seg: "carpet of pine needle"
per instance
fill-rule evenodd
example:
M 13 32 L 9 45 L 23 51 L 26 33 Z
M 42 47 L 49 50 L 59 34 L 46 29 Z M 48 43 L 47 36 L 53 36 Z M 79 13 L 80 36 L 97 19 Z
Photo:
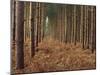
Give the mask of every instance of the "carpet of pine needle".
M 24 53 L 25 64 L 24 65 L 25 68 L 20 70 L 17 70 L 16 67 L 16 49 L 13 48 L 12 51 L 12 73 L 27 73 L 42 72 L 57 71 L 63 71 L 80 70 L 91 69 L 95 69 L 96 67 L 96 52 L 92 53 L 91 54 L 91 50 L 87 49 L 83 50 L 80 43 L 77 43 L 75 46 L 72 42 L 71 44 L 62 43 L 56 40 L 49 38 L 49 39 L 47 38 L 45 39 L 39 43 L 38 47 L 35 49 L 37 49 L 35 53 L 35 56 L 31 58 L 30 55 L 30 42 L 28 39 L 25 45 L 23 46 L 25 46 Z

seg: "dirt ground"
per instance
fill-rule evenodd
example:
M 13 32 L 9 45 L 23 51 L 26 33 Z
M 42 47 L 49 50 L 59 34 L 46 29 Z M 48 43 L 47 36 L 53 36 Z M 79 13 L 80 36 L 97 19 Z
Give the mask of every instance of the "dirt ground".
M 96 52 L 92 53 L 91 54 L 91 50 L 87 49 L 85 49 L 85 50 L 81 48 L 81 44 L 79 43 L 76 44 L 76 47 L 73 43 L 69 44 L 62 43 L 56 40 L 52 39 L 46 39 L 39 43 L 39 44 L 37 48 L 37 52 L 36 50 L 35 55 L 33 58 L 30 58 L 30 44 L 28 40 L 27 43 L 25 45 L 24 57 L 25 61 L 25 68 L 21 70 L 16 70 L 16 55 L 15 57 L 16 53 L 16 49 L 13 48 L 12 51 L 12 73 L 27 73 L 42 72 L 57 71 L 62 71 L 77 70 L 91 69 L 95 69 L 96 67 Z

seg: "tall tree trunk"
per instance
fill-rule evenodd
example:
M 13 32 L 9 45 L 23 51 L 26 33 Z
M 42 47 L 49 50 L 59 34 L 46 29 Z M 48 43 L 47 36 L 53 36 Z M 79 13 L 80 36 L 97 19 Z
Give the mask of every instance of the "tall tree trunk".
M 91 7 L 91 46 L 92 54 L 94 50 L 93 49 L 93 7 Z
M 30 1 L 30 9 L 31 7 L 30 13 L 31 25 L 31 57 L 35 55 L 35 32 L 34 29 L 35 31 L 34 26 L 35 24 L 34 23 L 35 11 L 35 3 L 31 3 Z
M 13 52 L 15 49 L 15 42 L 16 44 L 15 39 L 16 35 L 15 37 L 16 33 L 15 34 L 16 26 L 16 1 L 15 0 L 11 0 L 11 15 L 10 13 L 11 17 L 11 52 Z M 11 56 L 11 64 L 15 63 L 13 61 L 13 56 Z M 13 67 L 13 65 L 11 65 L 11 69 Z M 16 54 L 14 53 L 16 52 L 12 53 L 11 54 Z M 13 70 L 11 70 L 11 71 L 12 71 Z
M 89 41 L 89 19 L 88 21 L 89 16 L 88 12 L 89 10 L 88 6 L 86 6 L 87 8 L 87 16 L 86 20 L 87 28 L 86 26 L 87 32 L 87 37 L 86 42 L 87 40 L 86 44 L 86 48 L 89 49 L 89 43 L 88 45 Z
M 23 46 L 24 40 L 24 2 L 17 1 L 16 6 L 17 4 L 17 9 L 16 7 L 17 11 L 16 16 L 17 14 L 16 19 L 17 17 L 16 22 L 17 29 L 16 30 L 17 36 L 16 37 L 17 47 L 16 45 L 17 53 L 17 69 L 21 69 L 24 68 L 24 44 Z
M 76 23 L 77 27 L 76 29 L 77 33 L 77 42 L 80 42 L 80 18 L 81 14 L 80 16 L 81 12 L 80 14 L 81 10 L 80 12 L 80 6 L 78 5 L 76 10 L 77 14 L 76 12 L 77 18 L 75 19 L 77 19 Z
M 81 6 L 81 12 L 80 25 L 80 42 L 82 43 L 83 41 L 83 6 Z M 82 46 L 84 44 L 80 45 Z
M 66 19 L 67 21 L 67 17 L 66 13 L 67 15 L 66 11 L 67 9 L 66 8 L 66 4 L 64 8 L 65 12 L 64 11 L 65 15 L 63 16 L 65 16 L 64 21 L 65 19 L 64 23 L 65 21 L 64 25 L 65 23 L 65 34 L 64 38 L 65 36 L 64 40 L 66 44 L 66 38 L 67 36 L 66 35 L 67 31 L 66 33 L 67 29 L 66 31 L 67 27 L 67 24 L 66 26 L 67 22 Z
M 94 6 L 94 48 L 96 51 L 96 6 Z
M 85 25 L 84 23 L 85 27 L 84 30 L 85 28 L 85 36 L 84 34 L 85 38 L 85 50 L 87 47 L 87 6 L 85 6 L 85 23 L 84 21 Z
M 74 43 L 74 5 L 72 8 L 72 43 Z
M 11 20 L 12 18 L 11 22 L 12 20 L 12 27 L 11 25 L 12 31 L 12 41 L 16 42 L 15 41 L 15 37 L 16 25 L 16 8 L 15 10 L 16 6 L 16 2 L 17 1 L 13 0 L 10 2 L 12 3 L 11 8 L 11 12 L 12 10 L 11 15 Z
M 72 21 L 71 25 L 72 23 L 71 32 L 71 43 L 73 43 L 73 36 L 74 38 L 73 33 L 74 26 L 73 19 L 73 5 L 71 8 L 71 23 Z
M 88 9 L 88 33 L 89 31 L 88 38 L 88 48 L 91 49 L 91 6 L 89 6 Z
M 70 40 L 70 23 L 69 25 L 70 21 L 70 15 L 69 17 L 70 11 L 69 13 L 70 9 L 70 5 L 68 5 L 67 9 L 68 7 L 67 11 L 68 9 L 67 14 L 67 40 L 68 44 Z
M 93 53 L 95 49 L 95 46 L 96 42 L 95 44 L 96 40 L 95 42 L 96 38 L 96 20 L 95 22 L 96 18 L 95 19 L 96 15 L 95 17 L 96 13 L 96 10 L 95 9 L 97 8 L 93 7 L 90 9 L 92 10 L 91 15 L 92 13 L 92 28 L 93 26 L 92 31 L 92 53 Z
M 76 29 L 76 6 L 74 4 L 74 44 L 76 45 L 77 34 Z
M 38 33 L 39 31 L 38 35 L 39 37 L 38 38 L 38 42 L 41 42 L 41 3 L 39 3 L 39 8 L 38 6 L 39 13 L 38 11 L 39 15 L 38 20 L 39 21 L 38 28 Z
M 36 27 L 36 47 L 38 47 L 38 22 L 39 12 L 38 14 L 39 10 L 38 12 L 39 4 L 40 3 L 36 3 L 36 13 L 35 11 L 36 15 L 36 23 L 35 21 Z
M 42 2 L 41 7 L 41 40 L 43 40 L 43 31 L 44 19 L 44 4 Z

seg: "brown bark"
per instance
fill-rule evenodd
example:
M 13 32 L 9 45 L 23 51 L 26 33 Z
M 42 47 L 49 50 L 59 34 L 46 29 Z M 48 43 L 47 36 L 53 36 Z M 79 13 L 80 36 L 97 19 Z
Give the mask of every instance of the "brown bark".
M 96 20 L 95 22 L 96 18 L 95 19 L 96 15 L 95 17 L 96 13 L 96 10 L 95 9 L 97 8 L 93 7 L 92 7 L 91 11 L 92 9 L 92 26 L 93 24 L 92 28 L 93 26 L 92 31 L 92 53 L 94 53 L 94 51 L 96 47 L 95 48 L 96 42 Z
M 17 30 L 16 28 L 17 37 L 16 35 L 16 39 L 17 47 L 16 45 L 17 53 L 17 69 L 21 69 L 24 68 L 24 44 L 23 46 L 24 40 L 24 2 L 17 1 L 19 2 L 16 3 L 17 7 L 16 9 L 17 9 L 16 17 L 17 17 L 16 22 Z
M 76 6 L 74 6 L 74 44 L 76 45 L 77 34 L 76 29 Z
M 34 20 L 35 14 L 35 3 L 32 3 L 31 6 L 31 57 L 35 55 L 35 28 L 34 30 L 35 25 L 34 21 L 36 20 Z

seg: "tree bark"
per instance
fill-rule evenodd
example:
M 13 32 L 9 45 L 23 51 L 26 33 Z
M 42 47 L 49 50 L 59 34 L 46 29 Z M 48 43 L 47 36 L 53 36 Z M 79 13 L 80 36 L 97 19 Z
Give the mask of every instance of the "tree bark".
M 35 54 L 35 31 L 34 26 L 35 24 L 34 23 L 35 11 L 35 3 L 30 3 L 30 6 L 31 10 L 30 8 L 31 12 L 30 10 L 31 14 L 30 12 L 31 17 L 30 15 L 31 23 L 31 56 L 32 58 Z
M 76 6 L 74 4 L 74 44 L 76 45 L 77 34 L 76 29 Z
M 16 19 L 17 17 L 16 21 L 16 25 L 17 27 L 16 31 L 17 35 L 16 37 L 17 47 L 16 45 L 17 53 L 17 69 L 21 69 L 24 68 L 24 44 L 23 46 L 24 40 L 24 2 L 22 2 L 18 1 L 16 4 L 17 6 L 16 10 L 17 8 Z

